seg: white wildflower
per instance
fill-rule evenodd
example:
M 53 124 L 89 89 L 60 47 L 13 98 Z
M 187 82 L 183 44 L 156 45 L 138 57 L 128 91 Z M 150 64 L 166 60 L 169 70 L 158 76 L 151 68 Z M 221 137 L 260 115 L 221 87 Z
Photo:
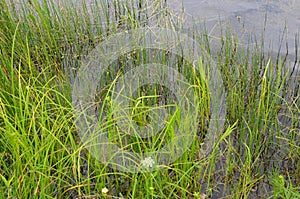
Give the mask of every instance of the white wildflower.
M 105 186 L 103 189 L 102 187 L 102 192 L 103 194 L 107 194 L 108 190 L 109 191 Z
M 145 159 L 141 161 L 142 166 L 145 167 L 152 168 L 155 163 L 155 161 L 150 157 L 149 157 L 145 158 Z

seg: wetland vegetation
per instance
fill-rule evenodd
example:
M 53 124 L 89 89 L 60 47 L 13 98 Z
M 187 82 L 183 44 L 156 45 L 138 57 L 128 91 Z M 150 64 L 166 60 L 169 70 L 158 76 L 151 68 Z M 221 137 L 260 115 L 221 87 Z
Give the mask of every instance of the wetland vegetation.
M 210 97 L 207 79 L 190 69 L 185 73 L 200 100 L 198 136 L 193 142 L 191 147 L 178 160 L 155 171 L 146 173 L 131 173 L 121 172 L 98 161 L 90 155 L 85 144 L 79 140 L 72 103 L 72 86 L 77 72 L 88 53 L 100 43 L 117 33 L 139 28 L 155 26 L 183 32 L 183 20 L 167 9 L 165 0 L 142 1 L 120 0 L 104 1 L 98 0 L 86 2 L 33 0 L 28 1 L 0 0 L 0 186 L 0 198 L 171 198 L 300 198 L 300 79 L 300 70 L 297 50 L 292 64 L 285 59 L 288 52 L 279 52 L 275 58 L 264 51 L 264 42 L 258 42 L 254 45 L 240 47 L 238 39 L 232 34 L 229 27 L 222 27 L 221 36 L 219 40 L 220 48 L 211 50 L 210 37 L 204 26 L 184 30 L 203 47 L 215 61 L 220 72 L 226 91 L 227 111 L 225 124 L 218 141 L 209 155 L 200 159 L 199 154 L 207 126 L 207 120 L 210 116 Z M 108 86 L 99 96 L 104 109 L 109 113 L 109 95 L 115 78 L 127 69 L 128 59 L 137 64 L 155 59 L 161 63 L 166 63 L 173 59 L 175 64 L 182 65 L 180 56 L 168 56 L 166 51 L 149 51 L 143 50 L 131 52 L 117 60 L 107 72 Z M 134 104 L 133 116 L 139 126 L 149 122 L 143 112 L 151 105 L 158 103 L 153 99 L 148 101 L 146 96 L 169 95 L 169 91 L 159 85 L 141 87 L 139 104 Z M 158 148 L 172 138 L 172 129 L 168 129 L 165 140 L 158 136 L 152 138 L 152 142 L 130 136 L 122 135 L 127 144 L 124 148 L 142 152 L 151 148 L 149 144 L 154 142 Z M 115 119 L 110 115 L 105 124 L 110 126 L 112 134 L 122 133 L 111 126 Z M 297 47 L 298 41 L 297 36 L 295 42 Z M 118 138 L 110 140 L 117 142 Z

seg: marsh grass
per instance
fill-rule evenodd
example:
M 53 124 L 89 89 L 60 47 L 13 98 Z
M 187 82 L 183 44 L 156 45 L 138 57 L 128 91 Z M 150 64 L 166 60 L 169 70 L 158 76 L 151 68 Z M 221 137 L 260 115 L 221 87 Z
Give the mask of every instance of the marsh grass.
M 176 28 L 181 27 L 180 21 L 165 9 L 165 1 L 93 1 L 91 7 L 86 1 L 80 2 L 80 10 L 74 2 L 56 3 L 52 1 L 23 1 L 17 5 L 14 1 L 0 0 L 0 67 L 0 162 L 0 198 L 194 198 L 219 197 L 232 198 L 299 197 L 299 154 L 299 120 L 299 67 L 297 58 L 291 69 L 285 57 L 278 54 L 275 60 L 262 51 L 264 45 L 259 43 L 242 49 L 238 44 L 238 40 L 228 31 L 220 39 L 221 48 L 214 53 L 211 49 L 209 36 L 205 30 L 192 30 L 191 35 L 215 57 L 227 92 L 227 107 L 226 124 L 217 143 L 208 157 L 200 158 L 199 154 L 210 117 L 210 98 L 208 81 L 203 72 L 199 74 L 192 70 L 182 71 L 189 79 L 199 101 L 199 126 L 197 137 L 188 151 L 183 154 L 177 161 L 154 172 L 133 174 L 119 172 L 98 161 L 88 153 L 86 143 L 81 143 L 75 126 L 71 95 L 74 76 L 88 52 L 107 37 L 118 32 L 154 24 L 161 27 Z M 107 75 L 107 87 L 99 92 L 99 117 L 110 112 L 111 95 L 116 77 L 128 69 L 128 62 L 139 65 L 153 59 L 153 53 L 159 63 L 165 64 L 171 62 L 182 67 L 183 63 L 180 57 L 169 56 L 167 52 L 142 50 L 120 57 L 109 69 Z M 112 139 L 121 140 L 125 148 L 141 151 L 158 149 L 172 138 L 172 120 L 168 121 L 165 135 L 159 134 L 148 139 L 141 139 L 117 132 L 114 122 L 113 114 L 108 114 L 106 122 L 101 124 L 111 132 Z M 168 100 L 172 94 L 159 84 L 140 88 L 136 97 L 131 99 L 132 116 L 139 126 L 149 122 L 147 111 L 150 106 L 164 100 L 163 93 Z M 101 192 L 105 186 L 108 190 L 107 195 Z M 170 115 L 175 114 L 170 107 Z M 199 66 L 200 72 L 203 67 Z

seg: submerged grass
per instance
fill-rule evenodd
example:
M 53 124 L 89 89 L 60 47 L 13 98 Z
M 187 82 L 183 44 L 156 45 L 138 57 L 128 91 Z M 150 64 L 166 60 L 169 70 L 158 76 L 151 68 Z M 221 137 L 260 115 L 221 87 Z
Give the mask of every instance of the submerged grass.
M 186 73 L 200 101 L 198 137 L 187 152 L 178 160 L 172 164 L 154 172 L 134 174 L 119 172 L 96 160 L 87 152 L 87 145 L 80 142 L 73 113 L 71 90 L 77 70 L 85 56 L 99 43 L 115 33 L 140 27 L 153 25 L 170 28 L 180 29 L 181 24 L 165 7 L 166 1 L 91 1 L 92 5 L 82 0 L 79 6 L 68 1 L 61 2 L 32 0 L 19 2 L 0 0 L 0 91 L 0 144 L 0 198 L 209 198 L 264 198 L 268 197 L 281 198 L 299 198 L 300 175 L 299 144 L 300 120 L 299 67 L 297 58 L 292 68 L 285 58 L 278 55 L 276 60 L 271 59 L 262 49 L 263 43 L 244 48 L 238 47 L 238 41 L 228 32 L 220 39 L 221 47 L 214 55 L 210 48 L 209 36 L 205 30 L 192 30 L 191 35 L 215 57 L 227 92 L 227 107 L 226 124 L 219 140 L 208 157 L 198 158 L 210 115 L 209 101 L 210 97 L 207 79 L 201 74 L 195 73 L 191 70 Z M 137 52 L 132 52 L 113 63 L 107 74 L 107 81 L 113 83 L 117 75 L 128 69 L 128 62 L 138 65 L 157 59 L 161 64 L 170 63 L 184 65 L 180 57 L 170 56 L 165 52 L 142 50 Z M 148 139 L 133 138 L 118 131 L 114 123 L 113 115 L 108 115 L 104 128 L 108 128 L 115 140 L 120 140 L 125 148 L 140 151 L 150 150 L 154 146 L 158 148 L 172 138 L 172 120 L 168 121 L 167 138 L 160 134 Z M 149 122 L 147 111 L 150 106 L 164 100 L 162 95 L 171 96 L 170 91 L 159 85 L 140 88 L 139 95 L 132 102 L 132 116 L 140 126 Z M 110 94 L 114 85 L 109 83 L 107 88 L 99 92 L 100 110 L 109 112 Z

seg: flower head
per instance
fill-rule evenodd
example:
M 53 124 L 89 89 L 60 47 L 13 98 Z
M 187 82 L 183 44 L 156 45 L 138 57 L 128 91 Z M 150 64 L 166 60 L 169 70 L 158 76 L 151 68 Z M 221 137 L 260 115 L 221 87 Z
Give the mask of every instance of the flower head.
M 142 166 L 145 167 L 152 168 L 155 163 L 155 161 L 150 157 L 149 157 L 145 158 L 145 159 L 141 161 Z
M 101 191 L 103 194 L 107 194 L 107 193 L 109 190 L 105 187 L 101 189 L 103 190 Z

